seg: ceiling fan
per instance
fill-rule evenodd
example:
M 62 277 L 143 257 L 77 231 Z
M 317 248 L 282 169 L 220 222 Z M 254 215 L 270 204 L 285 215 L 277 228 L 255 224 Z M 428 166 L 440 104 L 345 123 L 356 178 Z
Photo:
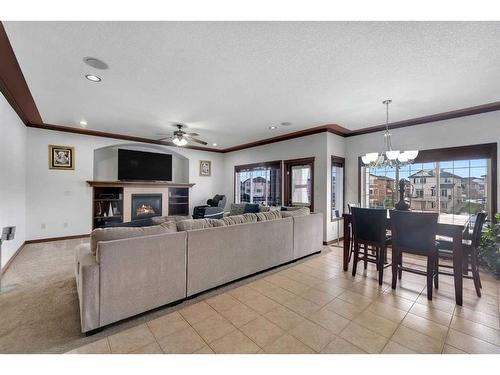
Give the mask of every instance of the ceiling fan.
M 189 142 L 195 142 L 203 145 L 207 145 L 209 143 L 196 138 L 200 135 L 196 133 L 188 133 L 183 130 L 186 126 L 182 124 L 176 124 L 177 130 L 174 131 L 172 136 L 158 139 L 161 141 L 169 141 L 173 142 L 176 146 L 185 146 Z

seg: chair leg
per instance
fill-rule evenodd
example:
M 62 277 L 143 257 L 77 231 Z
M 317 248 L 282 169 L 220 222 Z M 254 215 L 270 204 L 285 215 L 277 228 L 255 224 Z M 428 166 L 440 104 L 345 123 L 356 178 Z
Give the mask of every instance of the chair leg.
M 367 246 L 368 245 L 364 244 L 364 268 L 366 271 L 368 264 L 368 251 Z
M 436 256 L 435 261 L 435 267 L 433 271 L 434 273 L 434 286 L 437 290 L 439 287 L 439 258 L 440 257 Z
M 402 277 L 402 272 L 403 258 L 403 254 L 401 253 L 399 254 L 398 263 L 399 267 L 398 272 L 398 277 L 401 281 Z
M 432 300 L 433 285 L 433 275 L 435 266 L 434 265 L 434 257 L 430 255 L 428 256 L 427 257 L 427 267 L 426 271 L 427 281 L 427 298 L 428 300 Z
M 477 258 L 475 253 L 471 253 L 471 266 L 474 284 L 476 291 L 477 296 L 481 298 L 481 283 L 479 273 L 479 268 L 477 262 Z
M 386 250 L 385 247 L 383 248 L 378 248 L 377 251 L 377 263 L 379 275 L 379 285 L 382 285 L 383 283 L 384 262 L 384 251 Z
M 356 276 L 357 264 L 359 260 L 359 245 L 360 244 L 356 243 L 354 245 L 354 257 L 353 262 L 352 275 L 354 278 L 355 274 Z
M 398 271 L 399 259 L 400 255 L 395 247 L 393 247 L 392 250 L 392 289 L 396 289 L 397 282 L 398 276 Z

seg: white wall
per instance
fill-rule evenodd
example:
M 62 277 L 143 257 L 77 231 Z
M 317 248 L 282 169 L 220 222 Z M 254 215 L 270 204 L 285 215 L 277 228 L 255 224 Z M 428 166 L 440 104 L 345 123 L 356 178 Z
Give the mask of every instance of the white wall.
M 487 143 L 500 142 L 500 111 L 486 113 L 425 124 L 391 130 L 393 147 L 404 150 L 413 149 L 430 149 L 469 145 Z M 347 193 L 346 202 L 358 202 L 358 157 L 368 152 L 380 152 L 383 147 L 383 131 L 364 135 L 346 138 L 347 173 L 346 178 L 346 187 Z M 500 189 L 497 195 L 500 203 Z
M 29 128 L 27 139 L 26 202 L 28 209 L 26 223 L 26 239 L 37 239 L 86 234 L 91 232 L 91 189 L 85 182 L 94 179 L 94 150 L 109 146 L 123 144 L 130 145 L 130 143 L 118 140 L 68 133 Z M 215 193 L 223 190 L 223 158 L 222 154 L 201 151 L 164 147 L 164 149 L 177 153 L 187 158 L 189 163 L 188 181 L 195 184 L 190 193 L 190 211 L 196 205 L 202 204 Z M 75 171 L 52 170 L 48 168 L 48 144 L 74 146 L 75 150 Z M 203 177 L 199 176 L 199 160 L 212 160 L 212 177 Z M 142 144 L 147 148 L 152 145 Z
M 25 241 L 26 237 L 25 225 L 26 215 L 25 191 L 26 185 L 25 179 L 26 173 L 26 128 L 10 105 L 2 95 L 0 95 L 0 209 L 0 232 L 4 226 L 16 226 L 16 232 L 14 240 L 4 242 L 2 248 L 2 263 L 0 268 L 4 266 Z
M 344 156 L 344 142 L 343 138 L 330 133 L 319 133 L 317 134 L 237 151 L 225 154 L 225 170 L 224 179 L 225 193 L 228 198 L 229 203 L 234 202 L 234 166 L 262 162 L 293 159 L 311 157 L 315 157 L 314 184 L 314 207 L 315 211 L 324 213 L 324 240 L 328 241 L 333 238 L 332 225 L 330 221 L 329 211 L 330 203 L 329 195 L 330 189 L 330 155 Z

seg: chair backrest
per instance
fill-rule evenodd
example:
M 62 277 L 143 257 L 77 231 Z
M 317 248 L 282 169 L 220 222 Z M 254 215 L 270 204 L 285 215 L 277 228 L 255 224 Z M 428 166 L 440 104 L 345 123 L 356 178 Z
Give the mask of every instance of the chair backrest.
M 415 250 L 421 252 L 428 252 L 435 248 L 435 242 L 437 231 L 439 214 L 434 212 L 420 212 L 406 211 L 390 210 L 392 241 L 392 246 L 408 250 Z
M 476 217 L 472 234 L 471 239 L 473 248 L 477 248 L 480 244 L 480 242 L 482 233 L 482 229 L 486 220 L 487 215 L 486 212 L 479 212 L 476 216 Z
M 376 243 L 381 245 L 385 242 L 387 221 L 387 211 L 384 209 L 376 209 L 352 207 L 352 222 L 353 240 L 356 242 L 367 242 Z
M 358 203 L 349 203 L 347 204 L 349 213 L 352 213 L 352 208 L 355 207 L 360 207 L 362 206 Z
M 225 208 L 226 203 L 226 199 L 227 200 L 225 195 L 215 195 L 214 198 L 207 200 L 207 204 L 210 206 L 215 207 Z

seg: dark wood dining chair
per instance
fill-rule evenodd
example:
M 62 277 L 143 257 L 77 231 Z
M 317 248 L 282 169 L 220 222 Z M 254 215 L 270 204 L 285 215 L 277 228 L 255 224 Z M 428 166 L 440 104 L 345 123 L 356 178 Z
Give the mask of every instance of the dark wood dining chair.
M 348 203 L 347 205 L 349 214 L 352 214 L 352 208 L 355 207 L 361 207 L 361 204 L 359 203 Z M 348 258 L 348 262 L 350 262 L 353 254 L 354 252 L 354 243 L 355 242 L 351 241 L 350 248 L 349 256 Z M 351 224 L 350 231 L 350 238 L 352 238 L 352 226 Z
M 375 209 L 352 207 L 352 226 L 354 250 L 354 255 L 352 275 L 356 276 L 357 264 L 362 259 L 364 263 L 364 269 L 367 269 L 368 262 L 376 264 L 379 275 L 379 284 L 382 285 L 383 281 L 383 272 L 385 267 L 390 266 L 385 264 L 387 250 L 387 246 L 390 240 L 386 237 L 387 217 L 387 211 L 384 209 Z M 364 252 L 362 257 L 359 256 L 360 246 L 363 246 Z M 373 253 L 367 251 L 369 246 Z
M 392 233 L 392 289 L 396 289 L 397 284 L 398 274 L 401 275 L 402 271 L 409 272 L 426 276 L 427 280 L 427 298 L 432 301 L 433 282 L 433 278 L 437 289 L 438 285 L 438 249 L 436 241 L 436 237 L 438 225 L 438 213 L 416 212 L 391 210 L 390 213 Z M 402 257 L 403 253 L 409 253 L 415 255 L 423 256 L 427 258 L 427 266 L 425 272 L 415 268 L 404 267 L 402 263 Z
M 461 249 L 463 253 L 464 263 L 462 272 L 464 278 L 471 279 L 473 280 L 477 296 L 481 298 L 481 289 L 482 287 L 479 272 L 479 260 L 478 255 L 482 232 L 482 229 L 486 221 L 487 215 L 485 212 L 480 212 L 475 216 L 475 220 L 467 222 L 463 234 Z M 453 255 L 452 244 L 451 240 L 442 239 L 438 241 L 438 253 L 440 258 L 451 259 Z M 444 268 L 453 269 L 453 265 L 439 263 L 437 268 Z M 453 273 L 441 271 L 439 271 L 439 274 L 453 276 Z

